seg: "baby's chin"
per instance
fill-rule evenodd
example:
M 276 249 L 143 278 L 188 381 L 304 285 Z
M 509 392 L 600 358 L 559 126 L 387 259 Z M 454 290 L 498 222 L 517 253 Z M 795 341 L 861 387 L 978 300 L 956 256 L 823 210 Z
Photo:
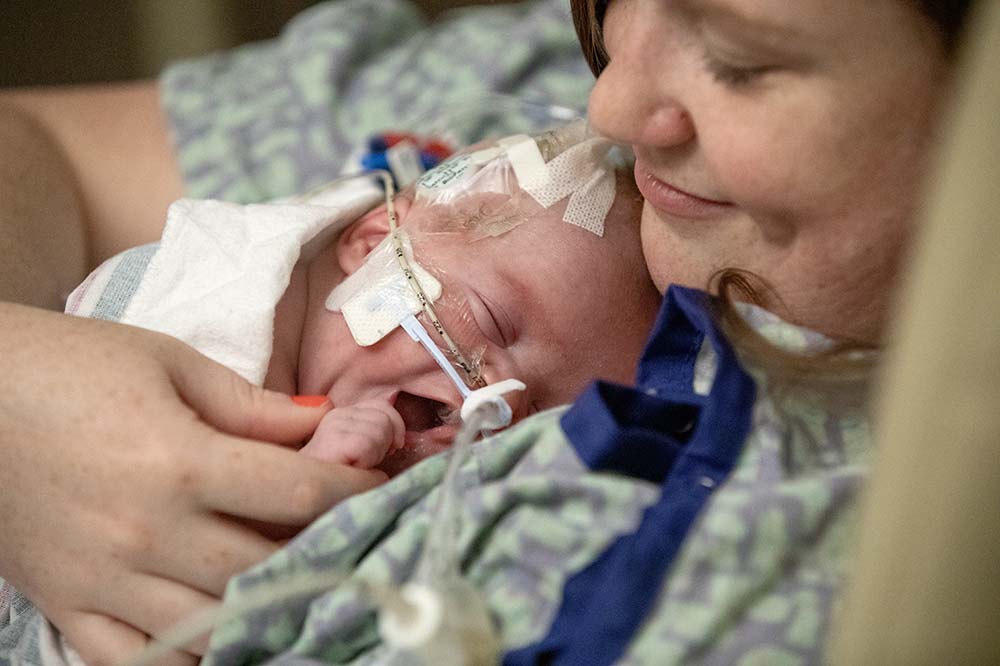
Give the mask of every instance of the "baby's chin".
M 377 468 L 387 474 L 391 479 L 426 458 L 442 453 L 450 448 L 451 442 L 450 438 L 446 441 L 442 441 L 438 438 L 421 437 L 417 433 L 407 433 L 406 444 L 401 448 L 389 452 L 382 461 Z M 410 437 L 414 434 L 418 437 Z

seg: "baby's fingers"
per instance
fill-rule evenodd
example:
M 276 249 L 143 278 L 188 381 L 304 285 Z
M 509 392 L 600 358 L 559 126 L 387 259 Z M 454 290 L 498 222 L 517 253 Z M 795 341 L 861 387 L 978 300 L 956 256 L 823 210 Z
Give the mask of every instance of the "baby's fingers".
M 328 413 L 312 438 L 302 451 L 306 455 L 322 460 L 344 464 L 363 469 L 371 469 L 381 462 L 389 450 L 402 440 L 401 432 L 397 433 L 397 426 L 389 414 L 382 409 L 361 405 L 335 409 Z
M 359 416 L 377 424 L 386 435 L 392 449 L 403 448 L 405 435 L 405 424 L 400 414 L 386 400 L 375 399 L 361 402 L 355 407 L 359 410 Z

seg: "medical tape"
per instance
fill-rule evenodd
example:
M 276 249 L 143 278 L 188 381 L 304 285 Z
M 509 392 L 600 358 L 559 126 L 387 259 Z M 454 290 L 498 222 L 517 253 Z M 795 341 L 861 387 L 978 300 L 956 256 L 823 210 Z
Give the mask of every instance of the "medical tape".
M 603 236 L 604 222 L 613 204 L 615 196 L 615 172 L 605 159 L 614 144 L 604 139 L 595 137 L 583 141 L 569 148 L 546 163 L 534 139 L 525 138 L 505 147 L 506 154 L 513 168 L 520 187 L 534 198 L 542 206 L 547 208 L 569 196 L 569 201 L 563 216 L 564 221 Z
M 386 160 L 399 188 L 403 188 L 418 180 L 426 171 L 422 163 L 419 148 L 413 141 L 404 140 L 389 148 L 386 152 Z
M 379 341 L 402 324 L 405 318 L 419 313 L 425 308 L 410 285 L 397 259 L 395 246 L 389 234 L 368 256 L 360 268 L 346 278 L 332 290 L 326 301 L 326 309 L 342 313 L 355 341 L 361 346 L 369 346 Z M 425 297 L 431 301 L 437 300 L 442 294 L 442 284 L 414 260 L 410 240 L 404 231 L 396 231 L 406 260 L 411 269 L 412 277 L 418 281 Z
M 477 172 L 478 168 L 498 157 L 502 152 L 502 148 L 498 143 L 498 146 L 493 146 L 465 154 L 461 154 L 449 159 L 423 174 L 417 182 L 417 194 L 450 189 L 455 187 L 463 181 Z

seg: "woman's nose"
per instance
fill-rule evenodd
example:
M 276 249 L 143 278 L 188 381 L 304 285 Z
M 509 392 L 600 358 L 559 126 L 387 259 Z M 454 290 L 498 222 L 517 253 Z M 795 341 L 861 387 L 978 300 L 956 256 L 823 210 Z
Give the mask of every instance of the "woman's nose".
M 611 61 L 598 78 L 589 100 L 589 120 L 596 131 L 614 140 L 637 147 L 662 148 L 683 145 L 695 137 L 695 127 L 691 117 L 679 100 L 673 75 L 669 68 L 671 49 L 664 46 L 663 35 L 656 36 L 647 25 L 641 23 L 649 19 L 637 11 L 621 11 L 614 19 L 628 24 L 613 26 L 618 37 L 610 51 Z M 652 3 L 631 3 L 635 5 L 646 5 Z

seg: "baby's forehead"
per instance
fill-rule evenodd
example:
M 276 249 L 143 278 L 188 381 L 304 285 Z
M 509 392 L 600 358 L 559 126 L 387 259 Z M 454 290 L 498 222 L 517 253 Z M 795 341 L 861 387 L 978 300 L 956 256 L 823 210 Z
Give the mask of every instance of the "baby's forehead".
M 609 143 L 594 138 L 573 146 L 547 160 L 545 146 L 528 137 L 514 137 L 506 143 L 501 142 L 458 155 L 429 172 L 416 183 L 412 199 L 414 220 L 428 230 L 472 232 L 478 239 L 510 232 L 532 219 L 549 220 L 557 218 L 602 237 L 604 231 L 604 222 L 616 202 L 618 167 L 606 160 Z

